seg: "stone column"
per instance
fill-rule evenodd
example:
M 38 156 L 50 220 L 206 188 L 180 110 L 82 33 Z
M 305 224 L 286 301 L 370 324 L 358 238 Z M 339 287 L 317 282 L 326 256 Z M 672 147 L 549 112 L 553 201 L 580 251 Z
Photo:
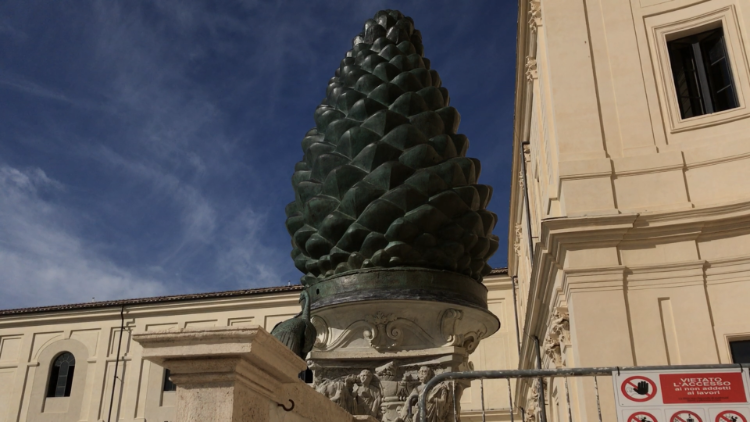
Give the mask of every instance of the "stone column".
M 166 368 L 170 371 L 172 381 L 177 385 L 176 422 L 243 422 L 247 421 L 262 422 L 286 421 L 303 422 L 353 422 L 353 417 L 344 410 L 313 390 L 297 377 L 306 367 L 306 363 L 293 353 L 259 326 L 234 328 L 207 328 L 172 330 L 136 334 L 133 339 L 143 347 L 143 358 Z

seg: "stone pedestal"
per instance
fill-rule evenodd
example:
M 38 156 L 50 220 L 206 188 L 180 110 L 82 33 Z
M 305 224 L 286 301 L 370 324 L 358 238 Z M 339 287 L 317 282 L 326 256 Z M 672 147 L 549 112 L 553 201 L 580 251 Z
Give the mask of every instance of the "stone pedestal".
M 177 385 L 176 422 L 244 422 L 248 421 L 261 422 L 291 421 L 298 422 L 353 422 L 353 416 L 318 393 L 296 377 L 306 366 L 303 361 L 259 326 L 237 328 L 211 328 L 174 330 L 136 334 L 132 338 L 143 346 L 143 358 L 169 369 L 172 381 Z
M 314 373 L 314 385 L 317 390 L 353 414 L 365 414 L 386 422 L 409 419 L 405 402 L 421 390 L 422 383 L 438 373 L 471 370 L 468 359 L 481 340 L 499 330 L 499 320 L 486 309 L 486 289 L 482 284 L 458 274 L 424 269 L 412 270 L 399 269 L 355 273 L 325 280 L 311 287 L 312 307 L 312 320 L 318 335 L 308 363 Z M 453 409 L 460 411 L 460 396 L 467 383 L 457 382 L 439 386 L 434 392 L 448 397 L 434 397 L 432 408 L 433 421 L 453 420 Z

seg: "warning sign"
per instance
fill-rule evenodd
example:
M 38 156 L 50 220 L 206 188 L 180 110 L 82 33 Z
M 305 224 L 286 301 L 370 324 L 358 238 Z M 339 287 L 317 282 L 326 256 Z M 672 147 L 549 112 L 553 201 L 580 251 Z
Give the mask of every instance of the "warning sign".
M 655 382 L 649 377 L 639 375 L 630 377 L 622 381 L 620 388 L 625 398 L 631 401 L 641 403 L 649 401 L 655 397 L 657 390 Z
M 719 413 L 715 418 L 715 422 L 747 422 L 747 418 L 737 411 L 731 410 L 727 410 Z
M 627 419 L 627 422 L 659 422 L 655 416 L 654 417 L 651 413 L 640 411 L 631 414 Z
M 703 422 L 702 418 L 696 413 L 692 411 L 686 410 L 679 410 L 670 417 L 669 422 Z
M 618 422 L 750 422 L 750 373 L 746 370 L 720 368 L 702 372 L 698 370 L 660 370 L 622 371 L 613 373 L 613 385 L 616 397 Z
M 742 374 L 738 372 L 720 372 L 716 373 L 668 374 L 660 374 L 659 378 L 662 389 L 662 396 L 664 404 L 693 403 L 746 403 L 747 401 Z

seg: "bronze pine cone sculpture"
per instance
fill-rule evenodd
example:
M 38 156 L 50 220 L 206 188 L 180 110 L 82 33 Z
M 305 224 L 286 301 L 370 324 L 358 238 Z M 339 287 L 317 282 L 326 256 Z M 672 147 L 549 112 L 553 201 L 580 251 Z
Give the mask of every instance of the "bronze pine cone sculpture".
M 486 261 L 498 249 L 498 237 L 492 234 L 498 216 L 486 209 L 492 194 L 491 187 L 477 183 L 481 168 L 479 160 L 465 157 L 469 143 L 465 135 L 457 134 L 460 116 L 456 109 L 449 106 L 450 98 L 437 73 L 424 56 L 420 31 L 414 29 L 413 20 L 397 11 L 384 10 L 368 20 L 328 84 L 325 98 L 314 113 L 315 126 L 302 140 L 303 160 L 296 164 L 292 181 L 296 199 L 286 207 L 286 226 L 292 238 L 294 265 L 304 273 L 302 284 L 311 285 L 322 279 L 346 272 L 369 268 L 420 267 L 458 272 L 480 281 L 491 270 Z

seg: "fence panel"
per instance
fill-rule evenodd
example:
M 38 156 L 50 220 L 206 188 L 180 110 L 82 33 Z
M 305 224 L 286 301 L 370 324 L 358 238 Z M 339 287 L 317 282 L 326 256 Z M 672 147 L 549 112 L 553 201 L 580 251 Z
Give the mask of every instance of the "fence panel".
M 510 421 L 515 422 L 517 417 L 523 422 L 531 419 L 540 422 L 577 422 L 576 416 L 582 413 L 593 413 L 602 422 L 602 400 L 606 399 L 607 403 L 614 402 L 615 396 L 610 385 L 613 374 L 649 371 L 674 372 L 738 369 L 743 372 L 742 364 L 708 364 L 701 365 L 646 366 L 637 367 L 605 367 L 515 370 L 449 372 L 436 375 L 424 385 L 419 397 L 417 420 L 421 422 L 445 422 L 434 412 L 428 414 L 426 398 L 431 390 L 442 383 L 448 383 L 452 400 L 452 414 L 454 422 L 458 422 L 463 417 L 469 420 L 487 422 L 487 414 L 499 408 L 492 405 L 500 401 L 502 409 L 508 409 Z M 480 418 L 472 412 L 468 415 L 459 415 L 460 409 L 456 400 L 456 386 L 459 381 L 472 382 L 472 395 L 478 386 L 481 409 Z M 530 381 L 536 390 L 526 408 L 518 407 L 518 400 L 514 398 L 514 392 L 520 391 L 519 384 Z M 486 384 L 491 384 L 493 401 L 486 401 Z M 507 404 L 502 396 L 501 390 L 507 390 Z M 547 415 L 548 408 L 552 411 L 552 415 Z M 586 395 L 586 391 L 591 391 L 591 396 Z M 600 392 L 607 395 L 600 398 Z M 590 412 L 595 406 L 596 412 Z

